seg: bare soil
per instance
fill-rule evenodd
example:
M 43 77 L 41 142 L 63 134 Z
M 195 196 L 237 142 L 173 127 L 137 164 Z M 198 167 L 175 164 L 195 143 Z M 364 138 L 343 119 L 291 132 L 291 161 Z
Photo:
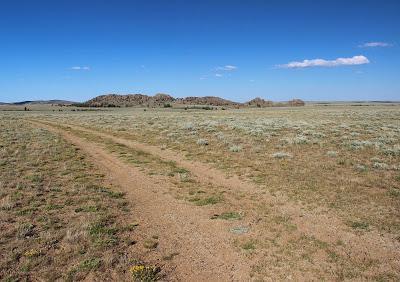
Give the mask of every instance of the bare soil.
M 266 256 L 275 255 L 256 250 L 250 254 L 239 250 L 233 246 L 242 240 L 254 238 L 261 246 L 266 239 L 274 240 L 279 231 L 280 251 L 295 242 L 294 253 L 300 253 L 309 247 L 301 244 L 304 237 L 333 246 L 321 253 L 312 253 L 318 262 L 315 273 L 307 271 L 308 265 L 298 265 L 293 269 L 288 269 L 286 278 L 299 279 L 316 279 L 320 277 L 336 279 L 344 263 L 356 268 L 371 260 L 370 266 L 362 270 L 364 277 L 375 277 L 390 270 L 400 276 L 400 243 L 387 234 L 372 230 L 368 232 L 355 233 L 351 228 L 330 212 L 322 209 L 308 210 L 300 204 L 290 201 L 283 195 L 272 195 L 253 184 L 242 180 L 236 176 L 229 177 L 224 173 L 204 163 L 189 160 L 173 151 L 167 150 L 74 125 L 68 125 L 69 128 L 89 133 L 129 147 L 136 148 L 157 156 L 161 159 L 175 162 L 192 173 L 200 183 L 222 188 L 227 200 L 214 206 L 198 207 L 172 196 L 170 192 L 174 185 L 167 177 L 146 175 L 137 168 L 126 163 L 100 146 L 87 141 L 50 123 L 32 120 L 34 124 L 60 134 L 67 140 L 80 148 L 90 156 L 90 160 L 104 172 L 109 182 L 119 186 L 134 204 L 135 213 L 138 217 L 140 234 L 147 238 L 152 235 L 157 236 L 158 245 L 154 250 L 142 249 L 149 261 L 159 262 L 164 257 L 174 254 L 173 259 L 165 263 L 167 278 L 173 280 L 243 281 L 251 279 L 253 267 L 268 267 L 256 262 Z M 212 214 L 233 208 L 242 210 L 247 215 L 240 224 L 250 230 L 241 236 L 230 231 L 237 224 L 229 221 L 220 221 L 209 219 Z M 287 217 L 295 227 L 286 233 L 284 229 L 276 230 L 270 226 L 273 218 L 283 218 L 279 224 L 284 224 Z M 325 255 L 333 253 L 341 258 L 339 262 Z M 282 278 L 271 273 L 269 279 Z M 318 276 L 319 271 L 325 271 L 324 275 Z M 260 213 L 260 209 L 265 207 L 265 213 Z M 331 269 L 332 273 L 326 273 L 327 269 Z
M 147 261 L 159 263 L 163 257 L 176 254 L 168 265 L 169 269 L 164 269 L 169 280 L 186 281 L 243 281 L 249 279 L 249 270 L 250 266 L 242 255 L 234 250 L 231 246 L 231 242 L 234 236 L 224 222 L 210 219 L 209 213 L 204 212 L 204 207 L 195 207 L 183 201 L 178 201 L 168 194 L 168 183 L 163 179 L 150 178 L 136 168 L 125 163 L 96 145 L 88 143 L 76 136 L 49 126 L 41 124 L 40 126 L 60 134 L 67 140 L 88 154 L 91 161 L 99 167 L 100 171 L 104 172 L 108 181 L 118 186 L 134 204 L 133 213 L 137 215 L 138 227 L 137 232 L 148 238 L 152 236 L 158 236 L 158 246 L 153 250 L 149 250 L 144 247 L 143 252 Z

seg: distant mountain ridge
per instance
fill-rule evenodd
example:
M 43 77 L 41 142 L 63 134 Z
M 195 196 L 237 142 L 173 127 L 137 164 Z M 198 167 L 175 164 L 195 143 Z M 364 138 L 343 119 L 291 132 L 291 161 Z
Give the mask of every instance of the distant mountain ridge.
M 0 102 L 0 105 L 29 105 L 46 104 L 54 104 L 69 105 L 78 104 L 75 102 L 63 100 L 28 100 L 26 101 L 14 102 L 8 103 Z
M 189 106 L 215 106 L 238 107 L 261 107 L 284 106 L 304 106 L 305 104 L 301 99 L 294 99 L 285 103 L 275 103 L 271 101 L 260 98 L 256 98 L 245 103 L 241 103 L 232 101 L 218 97 L 213 96 L 195 97 L 175 98 L 167 94 L 160 93 L 153 96 L 150 96 L 142 94 L 125 94 L 127 95 L 111 94 L 101 95 L 91 99 L 79 105 L 81 106 L 88 107 L 134 107 L 136 106 L 153 107 Z
M 9 103 L 0 102 L 0 105 L 22 106 L 37 105 L 61 105 L 65 106 L 74 105 L 84 107 L 167 107 L 187 107 L 191 106 L 214 107 L 233 107 L 237 108 L 246 107 L 257 107 L 261 108 L 265 107 L 284 106 L 304 106 L 305 104 L 301 99 L 294 99 L 287 102 L 277 102 L 277 103 L 257 97 L 245 103 L 236 102 L 222 98 L 213 96 L 209 96 L 197 97 L 191 96 L 183 98 L 175 98 L 168 94 L 158 93 L 157 95 L 151 96 L 143 94 L 128 94 L 124 95 L 116 94 L 107 94 L 98 96 L 82 103 L 78 103 L 64 100 L 31 100 Z

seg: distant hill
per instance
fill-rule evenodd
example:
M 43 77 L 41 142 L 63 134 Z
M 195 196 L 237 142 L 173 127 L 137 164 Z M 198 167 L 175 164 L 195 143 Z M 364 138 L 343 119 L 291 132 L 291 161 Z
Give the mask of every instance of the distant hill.
M 197 97 L 175 98 L 167 94 L 160 94 L 162 93 L 151 96 L 140 94 L 125 94 L 127 95 L 110 94 L 98 96 L 83 103 L 79 106 L 88 107 L 170 107 L 174 106 L 179 107 L 186 106 L 214 106 L 237 107 L 261 107 L 284 106 L 304 106 L 305 103 L 301 99 L 296 99 L 283 103 L 276 104 L 271 101 L 258 98 L 252 100 L 245 103 L 241 103 L 232 101 L 218 97 L 211 96 Z
M 83 106 L 96 107 L 131 107 L 138 106 L 155 107 L 172 106 L 172 104 L 181 105 L 198 105 L 221 106 L 228 106 L 239 105 L 237 103 L 217 97 L 208 96 L 206 97 L 197 97 L 175 98 L 167 94 L 162 94 L 160 93 L 153 96 L 150 96 L 142 94 L 134 94 L 120 95 L 114 94 L 102 95 L 94 98 L 82 104 Z
M 28 101 L 12 102 L 10 103 L 0 102 L 0 105 L 12 105 L 16 106 L 31 105 L 47 105 L 51 104 L 56 105 L 73 105 L 78 103 L 70 101 L 62 100 L 30 100 Z
M 13 105 L 29 105 L 46 104 L 54 104 L 69 105 L 76 104 L 76 102 L 61 100 L 34 100 L 32 101 L 24 101 L 12 103 L 8 103 L 8 104 Z
M 175 103 L 177 104 L 190 105 L 199 105 L 218 106 L 237 106 L 241 104 L 239 103 L 234 102 L 218 97 L 210 96 L 206 96 L 204 97 L 193 97 L 179 98 L 175 99 Z
M 175 101 L 175 98 L 169 95 L 165 94 L 157 94 L 154 96 L 149 96 L 142 94 L 133 94 L 121 95 L 113 94 L 104 95 L 98 96 L 85 102 L 81 104 L 81 106 L 96 107 L 130 107 L 139 106 L 158 107 L 166 105 Z
M 251 100 L 245 103 L 246 106 L 253 107 L 269 107 L 273 106 L 273 102 L 269 100 L 265 100 L 261 98 L 257 97 L 257 98 Z

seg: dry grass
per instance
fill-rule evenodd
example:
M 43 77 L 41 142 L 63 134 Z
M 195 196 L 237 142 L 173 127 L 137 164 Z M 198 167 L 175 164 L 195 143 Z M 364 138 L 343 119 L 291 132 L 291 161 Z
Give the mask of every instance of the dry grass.
M 351 107 L 347 105 L 334 107 L 275 108 L 265 109 L 214 111 L 143 110 L 125 109 L 103 112 L 57 113 L 26 113 L 26 117 L 47 120 L 77 135 L 102 146 L 127 162 L 139 167 L 150 176 L 157 175 L 165 177 L 178 188 L 170 192 L 176 197 L 208 209 L 210 204 L 224 209 L 213 218 L 229 219 L 234 218 L 230 223 L 252 220 L 258 224 L 257 230 L 238 238 L 232 245 L 249 258 L 253 266 L 254 279 L 294 279 L 298 278 L 343 280 L 350 279 L 397 280 L 400 276 L 395 264 L 385 262 L 385 249 L 381 252 L 382 258 L 373 257 L 369 249 L 349 249 L 353 245 L 354 238 L 369 238 L 377 234 L 391 241 L 390 246 L 398 246 L 400 227 L 400 109 L 396 106 Z M 111 140 L 64 127 L 66 123 L 75 124 L 131 140 L 178 152 L 189 159 L 205 163 L 225 172 L 227 176 L 238 175 L 242 180 L 251 182 L 273 199 L 269 202 L 263 202 L 252 195 L 233 189 L 229 191 L 220 187 L 208 186 L 196 180 L 192 172 L 178 166 L 172 162 L 166 162 L 154 155 L 117 144 Z M 280 207 L 289 204 L 300 206 L 305 219 L 310 214 L 339 220 L 338 232 L 346 232 L 351 240 L 334 240 L 322 234 L 312 234 L 298 225 L 299 219 L 280 213 Z M 8 194 L 1 198 L 0 206 L 3 213 L 15 209 L 16 199 Z M 81 214 L 90 214 L 103 208 L 91 202 L 82 208 Z M 45 204 L 47 212 L 64 210 L 58 201 Z M 67 237 L 71 240 L 87 236 L 79 230 L 72 229 Z M 46 171 L 30 175 L 29 181 L 34 183 L 46 176 Z M 246 209 L 244 218 L 230 211 Z M 25 226 L 20 232 L 30 232 L 29 226 Z M 0 162 L 0 168 L 8 167 L 6 163 Z M 9 119 L 14 114 L 2 114 Z
M 400 232 L 400 219 L 392 208 L 399 204 L 399 199 L 391 194 L 389 190 L 399 188 L 399 181 L 395 179 L 400 173 L 400 131 L 399 127 L 400 111 L 397 106 L 353 107 L 347 106 L 327 108 L 317 106 L 292 109 L 275 109 L 201 112 L 173 111 L 150 111 L 128 110 L 103 113 L 88 113 L 57 115 L 48 118 L 53 121 L 70 122 L 108 132 L 135 140 L 183 152 L 190 158 L 210 163 L 230 174 L 235 174 L 254 181 L 264 188 L 274 192 L 284 192 L 292 198 L 312 207 L 321 205 L 332 210 L 345 220 L 358 218 L 365 220 L 377 228 L 394 234 Z M 208 146 L 198 146 L 204 144 L 206 139 Z
M 2 162 L 0 169 L 1 180 L 0 203 L 0 276 L 4 281 L 35 280 L 53 281 L 58 279 L 67 280 L 80 280 L 91 275 L 99 280 L 114 278 L 125 280 L 130 277 L 128 270 L 131 265 L 137 262 L 138 258 L 129 244 L 131 238 L 137 237 L 134 229 L 127 228 L 126 220 L 130 217 L 129 208 L 122 194 L 116 192 L 105 185 L 101 176 L 97 175 L 78 149 L 66 143 L 57 136 L 44 130 L 34 129 L 28 126 L 20 119 L 0 118 L 0 158 Z

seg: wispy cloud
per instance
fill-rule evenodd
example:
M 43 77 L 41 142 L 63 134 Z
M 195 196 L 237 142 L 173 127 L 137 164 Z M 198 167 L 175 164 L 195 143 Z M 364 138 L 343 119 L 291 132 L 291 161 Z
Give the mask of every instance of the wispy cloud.
M 233 65 L 227 65 L 223 66 L 220 66 L 215 69 L 218 71 L 234 71 L 238 69 L 238 67 Z
M 367 57 L 366 57 L 362 55 L 357 55 L 359 56 L 354 56 L 350 58 L 338 58 L 334 60 L 317 59 L 298 61 L 289 62 L 288 64 L 279 65 L 276 67 L 283 68 L 298 68 L 321 67 L 334 67 L 339 66 L 358 65 L 367 64 L 370 62 Z
M 85 71 L 90 70 L 90 67 L 86 66 L 85 66 L 74 66 L 69 69 L 74 70 L 87 70 Z
M 210 70 L 209 73 L 204 75 L 199 78 L 201 80 L 203 80 L 214 77 L 219 78 L 223 77 L 227 77 L 231 76 L 231 72 L 235 71 L 239 68 L 237 66 L 231 65 L 224 65 L 226 66 L 221 66 L 215 67 L 215 68 Z
M 374 47 L 389 47 L 393 46 L 393 44 L 385 42 L 369 42 L 362 44 L 357 47 L 363 48 Z

